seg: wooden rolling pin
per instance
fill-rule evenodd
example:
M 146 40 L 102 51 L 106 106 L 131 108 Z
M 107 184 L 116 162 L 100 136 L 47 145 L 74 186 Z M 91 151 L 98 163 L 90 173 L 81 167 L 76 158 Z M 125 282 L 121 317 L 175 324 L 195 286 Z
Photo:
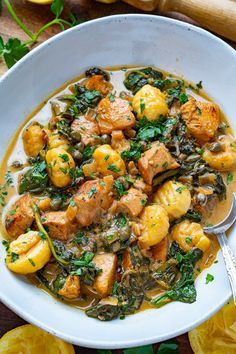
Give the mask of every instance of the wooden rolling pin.
M 236 41 L 236 0 L 122 0 L 136 7 L 145 11 L 152 11 L 156 8 L 160 14 L 166 12 L 173 11 L 178 12 L 187 16 L 198 22 L 201 26 L 206 28 L 226 38 Z

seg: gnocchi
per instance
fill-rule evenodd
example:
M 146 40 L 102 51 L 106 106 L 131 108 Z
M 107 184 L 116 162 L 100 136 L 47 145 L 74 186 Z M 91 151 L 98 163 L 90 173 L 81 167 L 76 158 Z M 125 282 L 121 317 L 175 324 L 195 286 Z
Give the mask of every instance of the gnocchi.
M 202 228 L 200 224 L 186 220 L 185 220 L 180 223 L 174 226 L 171 235 L 173 240 L 177 242 L 184 251 L 186 252 L 190 250 L 194 247 L 196 247 L 200 249 L 204 252 L 210 247 L 211 242 L 209 238 L 205 235 Z
M 159 205 L 156 204 L 145 207 L 143 212 L 141 215 L 141 220 L 142 232 L 139 238 L 139 243 L 142 248 L 147 249 L 155 245 L 163 240 L 167 236 L 169 227 L 169 220 L 168 215 L 165 209 Z
M 33 273 L 42 268 L 49 260 L 51 256 L 51 251 L 47 240 L 42 239 L 37 231 L 30 231 L 21 235 L 15 240 L 11 242 L 8 251 L 6 259 L 6 264 L 10 270 L 16 273 L 22 274 L 26 274 Z
M 61 148 L 65 150 L 68 150 L 69 146 L 70 145 L 68 140 L 64 137 L 58 133 L 50 133 L 48 137 L 48 142 L 47 144 L 49 149 L 57 148 Z
M 139 119 L 145 117 L 151 121 L 158 119 L 160 115 L 166 115 L 168 112 L 168 107 L 165 94 L 158 89 L 148 84 L 140 89 L 135 95 L 133 99 L 132 104 L 134 111 L 136 112 Z
M 103 176 L 110 175 L 116 176 L 121 176 L 125 174 L 126 170 L 125 164 L 121 157 L 119 153 L 112 149 L 110 145 L 107 144 L 99 146 L 94 152 L 93 155 L 96 165 L 97 172 L 101 173 Z
M 39 153 L 43 148 L 46 142 L 46 134 L 42 128 L 38 124 L 34 124 L 26 128 L 26 129 L 23 134 L 23 138 L 24 146 L 25 151 L 28 156 L 37 157 Z
M 219 137 L 218 142 L 220 148 L 219 150 L 221 151 L 215 152 L 211 151 L 209 145 L 206 145 L 202 156 L 205 161 L 209 164 L 209 166 L 217 170 L 222 171 L 231 171 L 235 169 L 236 167 L 236 143 L 233 137 L 224 135 L 224 136 Z
M 71 155 L 65 150 L 61 148 L 53 148 L 46 153 L 46 157 L 47 167 L 48 174 L 53 184 L 57 187 L 61 188 L 67 186 L 72 182 L 73 174 L 73 170 L 75 167 L 75 163 Z
M 170 220 L 178 219 L 187 212 L 190 207 L 191 201 L 191 195 L 187 187 L 181 183 L 174 181 L 167 181 L 160 187 L 158 189 L 154 197 L 154 201 L 161 205 L 167 212 Z

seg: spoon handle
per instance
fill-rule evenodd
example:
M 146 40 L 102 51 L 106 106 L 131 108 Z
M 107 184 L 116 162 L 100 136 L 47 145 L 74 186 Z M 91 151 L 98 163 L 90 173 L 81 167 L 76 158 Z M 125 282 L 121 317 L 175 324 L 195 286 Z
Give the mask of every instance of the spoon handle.
M 233 299 L 236 306 L 236 260 L 234 255 L 228 244 L 227 238 L 224 232 L 221 233 L 217 234 L 217 237 L 222 250 L 223 257 L 226 267 L 227 272 L 231 286 L 233 297 Z

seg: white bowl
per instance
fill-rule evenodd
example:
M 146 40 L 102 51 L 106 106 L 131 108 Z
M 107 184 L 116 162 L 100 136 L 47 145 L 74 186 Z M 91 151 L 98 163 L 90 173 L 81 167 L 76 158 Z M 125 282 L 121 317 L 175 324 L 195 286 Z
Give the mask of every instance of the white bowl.
M 232 125 L 236 130 L 235 109 L 236 85 L 235 75 L 236 71 L 236 52 L 222 41 L 206 31 L 188 24 L 161 17 L 145 15 L 123 15 L 103 18 L 85 23 L 55 36 L 35 49 L 7 72 L 0 82 L 1 131 L 0 156 L 2 157 L 15 131 L 28 115 L 50 94 L 66 82 L 77 76 L 90 66 L 98 65 L 104 67 L 114 65 L 152 65 L 183 76 L 195 82 L 203 81 L 204 88 L 222 108 Z M 147 310 L 128 317 L 124 321 L 118 320 L 104 323 L 87 317 L 82 311 L 57 301 L 46 293 L 36 288 L 23 277 L 16 276 L 8 271 L 4 263 L 5 251 L 1 245 L 0 252 L 0 300 L 26 320 L 72 343 L 84 346 L 98 348 L 120 348 L 143 345 L 160 341 L 184 333 L 198 325 L 212 315 L 229 299 L 231 292 L 221 254 L 218 255 L 219 262 L 203 272 L 196 281 L 198 295 L 196 303 L 190 304 L 173 302 L 160 309 Z M 206 286 L 205 278 L 208 271 L 215 276 L 215 280 Z M 231 248 L 236 249 L 235 230 L 231 231 L 230 241 Z

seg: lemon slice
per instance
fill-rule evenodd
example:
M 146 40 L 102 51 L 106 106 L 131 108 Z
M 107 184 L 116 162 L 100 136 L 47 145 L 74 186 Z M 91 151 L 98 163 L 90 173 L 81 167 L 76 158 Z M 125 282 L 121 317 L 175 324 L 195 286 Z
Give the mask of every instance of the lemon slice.
M 236 354 L 236 308 L 232 300 L 227 304 L 218 312 L 214 316 L 192 331 L 188 334 L 190 343 L 193 350 L 195 354 Z
M 50 334 L 32 325 L 28 324 L 16 328 L 4 334 L 0 341 L 0 353 L 3 354 L 75 354 L 73 346 Z
M 27 0 L 30 2 L 38 4 L 43 5 L 51 4 L 53 1 L 54 0 Z

